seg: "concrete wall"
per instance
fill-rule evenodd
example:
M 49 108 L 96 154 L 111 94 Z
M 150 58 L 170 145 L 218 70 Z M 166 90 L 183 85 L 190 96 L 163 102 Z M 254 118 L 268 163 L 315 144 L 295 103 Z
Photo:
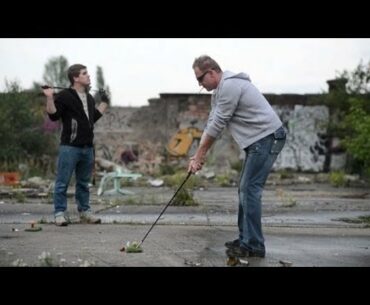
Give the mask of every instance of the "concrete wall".
M 131 107 L 113 107 L 97 122 L 95 130 L 95 139 L 97 155 L 116 162 L 121 162 L 120 157 L 124 150 L 133 149 L 139 154 L 140 171 L 151 173 L 157 171 L 165 153 L 165 147 L 171 137 L 178 129 L 193 126 L 203 129 L 207 120 L 210 107 L 210 94 L 160 94 L 160 99 L 149 99 L 149 106 L 137 108 Z M 288 133 L 286 145 L 277 160 L 274 169 L 287 169 L 317 172 L 323 171 L 328 149 L 326 141 L 326 130 L 329 119 L 329 111 L 327 107 L 320 105 L 320 95 L 307 95 L 285 94 L 279 95 L 265 94 L 266 98 L 270 101 L 274 109 L 281 119 Z M 219 167 L 229 167 L 231 163 L 244 157 L 226 129 L 222 137 L 217 141 L 211 151 L 208 160 Z M 336 161 L 336 169 L 340 168 L 343 158 L 332 157 L 332 161 Z

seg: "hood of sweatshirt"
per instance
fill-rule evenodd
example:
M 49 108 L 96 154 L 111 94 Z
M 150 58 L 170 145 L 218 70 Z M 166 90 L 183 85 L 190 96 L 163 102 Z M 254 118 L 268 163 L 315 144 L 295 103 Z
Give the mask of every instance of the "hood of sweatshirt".
M 231 78 L 237 78 L 246 80 L 250 82 L 251 82 L 249 75 L 243 72 L 239 73 L 234 73 L 230 71 L 224 71 L 223 74 L 222 78 L 225 80 Z

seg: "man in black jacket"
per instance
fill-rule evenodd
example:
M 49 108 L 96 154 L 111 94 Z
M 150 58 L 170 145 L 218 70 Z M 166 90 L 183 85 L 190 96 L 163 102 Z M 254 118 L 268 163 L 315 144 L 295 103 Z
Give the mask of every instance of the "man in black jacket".
M 76 188 L 75 197 L 81 222 L 90 223 L 101 223 L 101 219 L 94 216 L 91 210 L 89 202 L 89 189 L 88 184 L 91 177 L 94 159 L 93 154 L 93 132 L 94 124 L 102 115 L 108 107 L 109 100 L 105 92 L 101 92 L 101 102 L 97 108 L 95 108 L 95 101 L 92 95 L 87 92 L 90 85 L 90 77 L 85 66 L 80 64 L 76 64 L 69 67 L 68 72 L 68 77 L 72 87 L 63 90 L 54 98 L 54 90 L 51 88 L 43 89 L 44 93 L 47 98 L 46 109 L 50 119 L 54 121 L 61 119 L 63 125 L 59 150 L 57 173 L 54 192 L 54 206 L 55 224 L 58 226 L 68 226 L 69 219 L 66 213 L 67 207 L 67 189 L 73 172 L 75 172 L 76 178 Z

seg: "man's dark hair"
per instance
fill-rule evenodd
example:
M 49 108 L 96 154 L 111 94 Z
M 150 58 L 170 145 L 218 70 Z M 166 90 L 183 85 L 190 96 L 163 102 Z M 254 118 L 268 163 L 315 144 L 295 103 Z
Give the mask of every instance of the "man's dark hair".
M 68 78 L 71 84 L 72 87 L 74 83 L 74 77 L 78 77 L 80 73 L 80 71 L 87 68 L 87 67 L 81 64 L 74 64 L 68 68 Z
M 219 73 L 219 72 L 223 72 L 222 71 L 220 67 L 216 61 L 209 56 L 207 55 L 202 55 L 194 60 L 194 62 L 192 68 L 198 67 L 201 71 L 212 70 L 213 70 Z

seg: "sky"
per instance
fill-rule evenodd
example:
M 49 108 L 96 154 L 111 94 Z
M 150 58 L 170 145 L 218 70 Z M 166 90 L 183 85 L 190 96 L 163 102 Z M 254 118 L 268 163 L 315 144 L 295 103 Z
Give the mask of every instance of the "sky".
M 42 82 L 45 65 L 51 57 L 65 56 L 70 64 L 80 63 L 86 66 L 91 77 L 92 88 L 96 89 L 96 68 L 101 65 L 106 85 L 110 86 L 112 106 L 130 106 L 137 107 L 147 105 L 150 98 L 158 98 L 160 93 L 198 93 L 200 89 L 191 66 L 195 58 L 206 54 L 216 59 L 223 71 L 244 72 L 250 75 L 252 81 L 262 93 L 295 93 L 299 94 L 312 93 L 321 93 L 328 90 L 327 80 L 335 78 L 343 70 L 353 71 L 361 61 L 365 64 L 370 61 L 370 39 L 318 39 L 298 38 L 280 39 L 276 38 L 268 39 L 186 38 L 125 38 L 105 39 L 77 38 L 69 39 L 65 38 L 49 39 L 20 38 L 8 39 L 0 38 L 0 91 L 5 91 L 5 81 L 17 81 L 23 89 L 31 88 L 34 81 Z

